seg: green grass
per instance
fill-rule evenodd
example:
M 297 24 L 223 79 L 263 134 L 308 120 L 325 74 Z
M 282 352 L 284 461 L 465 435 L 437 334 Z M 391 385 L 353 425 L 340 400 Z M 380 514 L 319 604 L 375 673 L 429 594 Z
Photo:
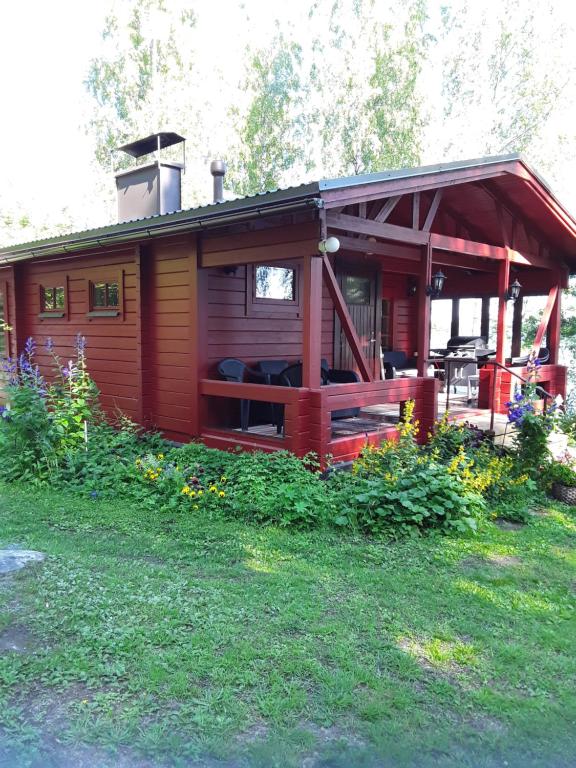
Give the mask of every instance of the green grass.
M 26 651 L 0 651 L 0 765 L 182 766 L 186 765 L 281 766 L 519 766 L 572 766 L 576 748 L 576 520 L 573 510 L 556 506 L 518 530 L 504 530 L 491 523 L 475 538 L 438 537 L 390 543 L 319 532 L 303 534 L 231 521 L 146 512 L 117 503 L 89 502 L 74 496 L 0 487 L 0 545 L 16 543 L 48 553 L 45 562 L 0 580 L 0 637 L 18 637 Z

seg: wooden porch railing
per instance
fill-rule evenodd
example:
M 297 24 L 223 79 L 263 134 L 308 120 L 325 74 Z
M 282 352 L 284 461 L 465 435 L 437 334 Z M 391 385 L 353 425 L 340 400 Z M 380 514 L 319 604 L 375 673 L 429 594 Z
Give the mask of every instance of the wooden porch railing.
M 237 445 L 264 450 L 287 449 L 301 456 L 313 450 L 322 458 L 329 454 L 344 457 L 359 451 L 366 439 L 363 433 L 348 437 L 332 437 L 332 412 L 374 405 L 402 404 L 409 400 L 415 400 L 414 416 L 421 424 L 421 438 L 425 439 L 436 418 L 439 382 L 431 378 L 407 378 L 381 381 L 329 385 L 318 389 L 296 388 L 258 384 L 225 382 L 206 379 L 201 380 L 199 388 L 201 398 L 204 402 L 201 408 L 203 415 L 202 439 L 215 447 L 232 448 Z M 222 424 L 218 416 L 222 409 L 207 409 L 207 398 L 225 398 L 229 400 L 247 400 L 284 405 L 284 434 L 282 439 L 237 430 L 233 433 Z M 378 441 L 382 439 L 376 424 L 372 438 Z

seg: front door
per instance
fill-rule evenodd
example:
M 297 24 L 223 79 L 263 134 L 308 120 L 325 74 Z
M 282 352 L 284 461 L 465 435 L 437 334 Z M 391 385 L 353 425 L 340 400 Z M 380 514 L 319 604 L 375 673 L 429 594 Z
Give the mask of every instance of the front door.
M 372 371 L 376 373 L 379 369 L 379 344 L 380 330 L 378 326 L 379 314 L 378 290 L 379 284 L 377 272 L 349 270 L 344 269 L 337 273 L 338 282 L 364 353 L 370 365 Z M 357 369 L 357 365 L 349 345 L 337 314 L 335 318 L 334 363 L 335 369 Z

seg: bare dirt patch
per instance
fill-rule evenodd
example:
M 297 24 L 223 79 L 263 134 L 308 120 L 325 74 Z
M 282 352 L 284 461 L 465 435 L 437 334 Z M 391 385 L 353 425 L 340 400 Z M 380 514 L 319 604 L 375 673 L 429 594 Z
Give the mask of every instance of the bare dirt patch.
M 38 645 L 38 641 L 26 627 L 18 625 L 13 625 L 0 632 L 0 653 L 6 652 L 23 653 L 27 653 L 33 651 Z
M 525 524 L 520 522 L 516 522 L 507 520 L 503 518 L 497 518 L 494 522 L 500 529 L 508 531 L 518 531 L 523 529 Z

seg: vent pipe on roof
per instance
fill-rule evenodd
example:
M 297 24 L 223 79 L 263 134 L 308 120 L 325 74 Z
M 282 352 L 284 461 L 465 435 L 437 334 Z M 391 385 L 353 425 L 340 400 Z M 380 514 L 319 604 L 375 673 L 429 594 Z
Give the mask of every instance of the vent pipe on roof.
M 227 169 L 226 163 L 221 160 L 213 160 L 210 165 L 210 171 L 213 177 L 213 203 L 219 203 L 224 202 L 224 187 L 223 182 Z

